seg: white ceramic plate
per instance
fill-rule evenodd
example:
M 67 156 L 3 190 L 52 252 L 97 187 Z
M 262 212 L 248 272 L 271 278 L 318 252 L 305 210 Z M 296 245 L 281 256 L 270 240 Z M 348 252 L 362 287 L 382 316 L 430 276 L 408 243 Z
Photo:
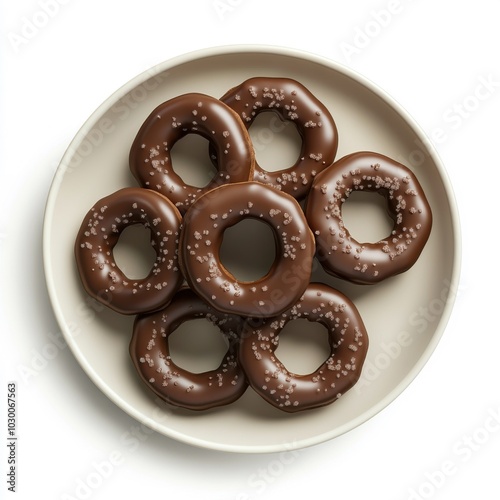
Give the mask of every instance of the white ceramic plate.
M 89 377 L 116 404 L 139 421 L 172 438 L 202 447 L 237 452 L 273 452 L 309 446 L 335 437 L 366 421 L 395 399 L 409 384 L 427 361 L 443 332 L 451 311 L 458 282 L 460 255 L 458 215 L 452 191 L 443 166 L 421 130 L 402 108 L 372 83 L 343 66 L 310 54 L 274 47 L 237 46 L 211 49 L 189 54 L 166 62 L 136 77 L 105 101 L 88 120 L 69 146 L 56 174 L 47 203 L 44 231 L 44 258 L 48 289 L 56 316 L 69 346 Z M 232 87 L 252 76 L 277 76 L 294 78 L 310 89 L 331 111 L 339 131 L 338 158 L 354 151 L 371 150 L 390 156 L 412 168 L 423 186 L 434 214 L 432 234 L 419 260 L 411 270 L 376 286 L 351 285 L 327 276 L 316 264 L 313 278 L 337 287 L 355 302 L 365 322 L 370 337 L 370 347 L 360 382 L 333 405 L 292 415 L 276 410 L 262 400 L 250 388 L 237 403 L 206 412 L 194 413 L 165 406 L 149 393 L 139 380 L 129 359 L 128 350 L 133 318 L 113 313 L 89 299 L 83 290 L 76 271 L 73 250 L 75 236 L 84 215 L 95 201 L 122 187 L 136 185 L 127 165 L 129 148 L 141 123 L 157 104 L 184 92 L 201 92 L 219 97 Z M 288 127 L 280 127 L 278 122 L 263 122 L 251 128 L 259 162 L 270 168 L 284 168 L 297 152 L 297 141 Z M 359 199 L 345 206 L 351 230 L 360 239 L 386 236 L 385 218 L 369 205 L 374 199 Z M 282 336 L 280 357 L 294 369 L 312 371 L 323 348 L 320 340 L 308 343 L 296 331 Z M 227 260 L 234 259 L 234 272 L 247 270 L 238 255 L 246 249 L 240 240 L 245 233 L 256 231 L 253 240 L 267 237 L 260 227 L 244 227 L 239 236 L 228 236 Z M 197 148 L 197 161 L 205 162 L 206 150 L 187 140 L 177 153 L 179 171 Z M 122 247 L 122 265 L 132 273 L 141 259 L 132 245 Z M 178 359 L 191 363 L 197 356 L 186 343 L 194 338 L 189 334 L 177 341 Z M 219 346 L 204 355 L 209 366 L 220 350 Z M 261 272 L 265 263 L 252 259 L 253 272 Z M 206 173 L 206 165 L 198 171 Z

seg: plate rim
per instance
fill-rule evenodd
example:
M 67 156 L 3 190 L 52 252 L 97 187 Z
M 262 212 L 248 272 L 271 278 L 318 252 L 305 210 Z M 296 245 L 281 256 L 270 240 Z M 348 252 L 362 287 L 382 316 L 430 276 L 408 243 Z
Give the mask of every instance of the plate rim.
M 52 228 L 52 216 L 60 185 L 72 155 L 86 135 L 109 108 L 110 104 L 115 102 L 149 78 L 180 65 L 216 56 L 226 56 L 241 53 L 262 53 L 278 56 L 292 57 L 321 65 L 349 77 L 370 90 L 398 113 L 410 127 L 425 147 L 439 173 L 447 198 L 450 211 L 453 240 L 453 263 L 451 271 L 449 294 L 439 321 L 428 344 L 407 375 L 380 401 L 353 419 L 332 431 L 294 442 L 293 449 L 301 449 L 334 439 L 352 430 L 371 419 L 397 399 L 412 383 L 430 358 L 444 334 L 455 304 L 460 279 L 462 255 L 461 232 L 459 211 L 454 191 L 448 173 L 431 140 L 407 110 L 389 94 L 371 80 L 338 61 L 301 49 L 265 44 L 234 44 L 222 45 L 190 51 L 163 61 L 138 74 L 116 90 L 97 107 L 79 129 L 67 147 L 59 163 L 49 189 L 43 217 L 42 245 L 43 265 L 46 286 L 54 315 L 68 346 L 85 373 L 92 381 L 111 401 L 137 421 L 170 438 L 195 446 L 211 450 L 242 453 L 269 453 L 289 451 L 293 448 L 288 444 L 277 444 L 261 446 L 221 443 L 194 437 L 167 427 L 160 427 L 152 418 L 148 418 L 109 388 L 98 375 L 87 360 L 79 351 L 76 341 L 69 331 L 56 293 L 50 258 L 50 235 Z

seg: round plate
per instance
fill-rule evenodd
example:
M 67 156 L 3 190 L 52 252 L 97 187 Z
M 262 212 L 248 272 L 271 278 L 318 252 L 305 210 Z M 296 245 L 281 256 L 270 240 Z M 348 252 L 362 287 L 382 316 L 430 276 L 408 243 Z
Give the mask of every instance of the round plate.
M 313 55 L 293 50 L 261 46 L 235 46 L 199 51 L 165 62 L 133 79 L 104 102 L 88 120 L 71 143 L 57 171 L 47 202 L 44 230 L 44 262 L 49 293 L 56 316 L 69 346 L 86 373 L 107 396 L 131 416 L 160 433 L 190 444 L 213 449 L 240 452 L 275 452 L 305 447 L 331 439 L 366 421 L 395 399 L 411 382 L 428 359 L 442 334 L 452 309 L 459 276 L 460 248 L 457 209 L 445 170 L 428 140 L 414 121 L 399 105 L 373 84 L 345 67 Z M 83 290 L 76 270 L 73 249 L 76 234 L 84 216 L 94 202 L 122 187 L 137 185 L 128 168 L 129 148 L 142 122 L 159 103 L 186 92 L 200 92 L 220 97 L 230 88 L 253 76 L 279 76 L 299 80 L 326 105 L 335 119 L 339 133 L 338 158 L 355 151 L 370 150 L 392 157 L 412 169 L 422 185 L 433 211 L 434 223 L 430 238 L 418 261 L 408 272 L 373 286 L 352 285 L 326 275 L 315 262 L 313 278 L 337 288 L 353 300 L 363 317 L 370 340 L 369 351 L 361 377 L 356 386 L 331 405 L 318 409 L 291 414 L 276 410 L 261 399 L 250 389 L 236 403 L 205 412 L 193 412 L 170 407 L 153 396 L 138 378 L 127 353 L 134 318 L 116 314 L 90 299 Z M 256 126 L 252 134 L 259 162 L 269 168 L 284 168 L 297 152 L 297 138 L 277 120 Z M 351 231 L 356 237 L 385 236 L 386 223 L 380 209 L 371 209 L 369 198 L 345 204 Z M 309 346 L 297 332 L 283 335 L 280 357 L 298 372 L 300 360 L 316 359 L 322 348 L 320 341 Z M 241 239 L 248 242 L 267 237 L 259 228 L 246 226 Z M 243 246 L 234 234 L 225 251 L 228 259 Z M 191 346 L 178 341 L 178 356 L 192 359 Z M 135 254 L 123 250 L 123 267 L 134 267 Z M 179 151 L 178 157 L 193 161 L 188 151 Z M 255 237 L 244 240 L 243 236 L 254 229 Z M 266 264 L 255 258 L 251 266 L 261 266 Z M 198 157 L 208 155 L 203 147 Z

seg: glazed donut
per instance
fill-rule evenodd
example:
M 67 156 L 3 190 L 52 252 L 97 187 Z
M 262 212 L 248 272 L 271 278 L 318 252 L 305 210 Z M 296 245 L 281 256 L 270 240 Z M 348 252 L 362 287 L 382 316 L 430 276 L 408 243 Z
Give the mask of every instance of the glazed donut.
M 165 195 L 172 201 L 182 214 L 199 196 L 212 189 L 219 184 L 246 181 L 253 177 L 254 161 L 254 154 L 249 135 L 234 111 L 220 101 L 208 95 L 196 93 L 189 93 L 171 99 L 163 103 L 153 110 L 141 127 L 131 147 L 129 158 L 129 164 L 132 173 L 142 187 L 153 189 Z M 173 169 L 170 152 L 175 143 L 188 134 L 197 134 L 207 139 L 216 152 L 218 174 L 203 188 L 187 185 Z
M 405 166 L 381 154 L 370 152 L 357 152 L 349 155 L 339 160 L 316 177 L 307 201 L 306 214 L 309 224 L 315 235 L 319 260 L 326 271 L 335 276 L 359 284 L 372 284 L 406 271 L 416 262 L 428 239 L 432 224 L 432 216 L 430 207 L 423 191 L 414 174 Z M 373 243 L 360 243 L 352 237 L 342 218 L 342 206 L 352 192 L 357 190 L 376 192 L 384 196 L 387 201 L 388 213 L 394 222 L 393 229 L 386 239 Z
M 273 316 L 286 309 L 301 296 L 310 279 L 315 248 L 314 239 L 300 206 L 294 198 L 269 186 L 254 181 L 250 182 L 223 185 L 199 198 L 185 214 L 182 228 L 179 255 L 182 269 L 189 285 L 215 309 L 230 313 L 253 317 Z M 225 230 L 246 218 L 254 218 L 267 223 L 274 232 L 277 257 L 267 275 L 255 281 L 238 281 L 220 262 L 220 250 Z
M 86 215 L 82 223 L 75 242 L 75 252 L 77 267 L 83 286 L 92 297 L 119 313 L 126 314 L 136 314 L 154 310 L 163 307 L 182 284 L 183 278 L 178 265 L 177 249 L 181 220 L 181 214 L 168 199 L 156 192 L 140 188 L 123 188 L 97 202 Z M 151 243 L 156 253 L 156 259 L 149 274 L 143 279 L 129 279 L 116 264 L 113 254 L 113 250 L 125 228 L 139 223 L 151 230 Z
M 297 81 L 286 78 L 264 77 L 255 77 L 247 80 L 227 92 L 221 99 L 239 115 L 248 130 L 258 114 L 267 111 L 276 113 L 281 120 L 294 123 L 302 139 L 300 155 L 295 164 L 285 169 L 273 172 L 267 171 L 256 163 L 254 180 L 271 185 L 291 195 L 300 200 L 306 196 L 310 188 L 314 176 L 334 161 L 338 144 L 338 135 L 335 123 L 329 111 L 310 91 Z
M 368 336 L 363 322 L 355 305 L 341 293 L 323 284 L 311 283 L 299 301 L 289 309 L 277 317 L 264 319 L 255 329 L 249 322 L 245 325 L 240 343 L 239 359 L 250 385 L 259 395 L 276 408 L 291 413 L 327 405 L 335 401 L 355 384 L 359 378 L 368 348 Z M 327 328 L 331 355 L 312 374 L 300 375 L 290 372 L 278 358 L 275 353 L 279 343 L 281 331 L 288 322 L 301 318 L 314 322 L 319 322 Z
M 179 291 L 168 306 L 158 312 L 137 317 L 134 326 L 133 334 L 130 345 L 130 355 L 140 377 L 153 392 L 163 400 L 173 405 L 193 410 L 203 410 L 228 404 L 239 398 L 245 391 L 248 385 L 246 379 L 237 359 L 239 336 L 243 320 L 237 316 L 224 314 L 214 310 L 187 288 Z M 230 346 L 220 365 L 217 369 L 200 373 L 193 373 L 176 365 L 171 358 L 168 341 L 169 337 L 182 323 L 195 318 L 204 318 L 218 327 Z

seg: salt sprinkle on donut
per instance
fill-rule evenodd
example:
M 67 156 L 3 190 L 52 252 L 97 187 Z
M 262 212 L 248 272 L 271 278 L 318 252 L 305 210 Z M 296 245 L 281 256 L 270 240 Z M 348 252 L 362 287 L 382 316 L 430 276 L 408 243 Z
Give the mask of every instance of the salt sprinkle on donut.
M 287 193 L 300 200 L 306 196 L 316 175 L 334 161 L 338 145 L 338 134 L 335 122 L 328 109 L 302 84 L 292 79 L 271 77 L 255 77 L 245 81 L 222 96 L 221 100 L 235 111 L 248 129 L 259 114 L 266 111 L 276 113 L 282 121 L 294 124 L 302 140 L 300 154 L 296 162 L 288 168 L 277 171 L 268 171 L 256 162 L 254 180 L 274 187 Z
M 255 182 L 246 182 L 221 186 L 206 194 L 190 207 L 184 216 L 179 255 L 182 269 L 189 285 L 216 309 L 225 312 L 255 317 L 273 316 L 286 309 L 301 296 L 309 282 L 315 248 L 314 239 L 301 208 L 294 198 L 271 187 Z M 225 229 L 247 218 L 254 218 L 267 223 L 275 234 L 276 258 L 268 274 L 258 280 L 247 282 L 237 280 L 220 262 L 220 250 Z
M 275 407 L 289 413 L 302 411 L 327 405 L 335 401 L 356 384 L 359 379 L 368 348 L 368 336 L 362 319 L 355 305 L 345 296 L 338 291 L 323 284 L 311 283 L 299 301 L 280 315 L 262 320 L 259 324 L 249 321 L 244 325 L 240 346 L 239 358 L 250 385 L 262 398 Z M 314 372 L 300 376 L 290 371 L 275 354 L 280 338 L 280 333 L 287 323 L 299 319 L 320 322 L 327 330 L 330 348 L 330 355 Z
M 183 279 L 178 263 L 178 248 L 181 220 L 181 214 L 170 201 L 158 193 L 140 188 L 124 188 L 96 202 L 84 218 L 75 242 L 75 253 L 78 271 L 85 289 L 94 298 L 117 312 L 124 314 L 135 314 L 155 310 L 165 305 L 182 284 Z M 129 279 L 116 263 L 113 254 L 113 250 L 125 228 L 139 223 L 151 231 L 151 243 L 156 255 L 156 259 L 149 274 L 143 279 Z
M 306 214 L 310 226 L 316 237 L 318 259 L 326 271 L 335 276 L 360 284 L 374 284 L 406 271 L 416 262 L 426 243 L 430 234 L 432 223 L 432 213 L 422 188 L 413 172 L 405 166 L 381 154 L 370 152 L 357 152 L 340 159 L 316 177 L 307 201 Z M 351 194 L 356 191 L 366 191 L 378 193 L 386 198 L 389 214 L 394 223 L 391 233 L 385 238 L 375 243 L 362 243 L 353 238 L 342 217 L 342 206 Z
M 131 172 L 142 187 L 157 191 L 169 198 L 182 214 L 200 196 L 221 184 L 246 181 L 253 177 L 254 165 L 254 153 L 248 133 L 235 112 L 216 98 L 204 94 L 188 93 L 171 99 L 161 104 L 151 112 L 140 128 L 130 150 L 129 161 Z M 174 171 L 171 158 L 171 150 L 178 141 L 188 134 L 197 134 L 207 139 L 217 155 L 217 175 L 203 188 L 189 185 Z
M 238 361 L 238 344 L 243 320 L 239 316 L 225 314 L 214 310 L 189 289 L 181 289 L 174 297 L 169 305 L 154 314 L 141 315 L 136 318 L 129 351 L 136 370 L 148 388 L 165 401 L 173 405 L 193 410 L 203 410 L 232 403 L 244 393 L 248 385 L 243 371 Z M 172 359 L 168 342 L 169 337 L 183 322 L 202 317 L 218 327 L 228 344 L 228 349 L 219 366 L 215 369 L 200 373 L 194 373 L 177 365 Z

